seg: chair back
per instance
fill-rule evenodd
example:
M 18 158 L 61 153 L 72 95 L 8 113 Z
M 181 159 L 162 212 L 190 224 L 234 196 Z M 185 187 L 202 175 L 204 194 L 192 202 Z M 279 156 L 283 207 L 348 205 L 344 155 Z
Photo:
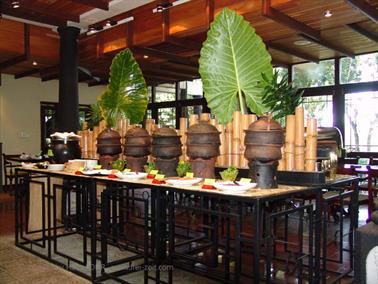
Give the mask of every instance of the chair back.
M 3 152 L 2 157 L 3 167 L 2 165 L 3 170 L 4 186 L 7 187 L 14 186 L 15 184 L 15 168 L 19 166 L 21 165 L 19 164 L 21 163 L 12 161 L 11 159 L 14 158 L 20 157 L 20 155 L 18 154 L 4 154 Z

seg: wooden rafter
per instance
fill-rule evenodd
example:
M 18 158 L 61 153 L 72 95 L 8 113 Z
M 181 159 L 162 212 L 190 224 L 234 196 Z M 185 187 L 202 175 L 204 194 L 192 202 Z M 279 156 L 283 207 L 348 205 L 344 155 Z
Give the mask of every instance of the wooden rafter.
M 268 47 L 269 48 L 286 53 L 305 60 L 317 63 L 319 62 L 319 59 L 314 57 L 299 50 L 295 50 L 287 47 L 280 44 L 275 43 L 271 42 L 267 42 L 266 44 Z
M 52 80 L 60 78 L 59 77 L 59 73 L 55 73 L 57 74 L 53 74 L 42 76 L 41 77 L 41 81 L 43 82 Z
M 100 0 L 70 0 L 76 3 L 79 3 L 87 6 L 104 10 L 109 10 L 109 5 L 108 1 Z
M 170 36 L 168 36 L 165 41 L 169 43 L 177 46 L 180 47 L 192 50 L 198 50 L 198 51 L 202 48 L 202 44 L 192 40 L 187 40 L 187 39 Z
M 364 0 L 346 0 L 346 2 L 362 13 L 370 19 L 376 23 L 378 23 L 378 10 L 374 7 Z
M 94 80 L 92 80 L 88 82 L 88 85 L 89 87 L 101 85 L 106 85 L 108 84 L 108 80 L 107 78 L 103 78 L 103 79 L 98 80 L 100 81 Z
M 272 59 L 272 65 L 276 67 L 290 68 L 289 67 L 289 63 L 283 62 L 278 60 Z
M 0 70 L 2 70 L 25 61 L 29 59 L 30 55 L 30 27 L 28 24 L 24 24 L 24 54 L 20 55 L 0 63 Z
M 160 72 L 160 73 L 176 75 L 178 74 L 184 76 L 193 78 L 198 77 L 198 72 L 188 71 L 188 70 L 167 66 L 163 66 L 163 64 L 159 64 L 155 63 L 152 64 L 148 63 L 139 63 L 140 68 L 144 71 Z
M 13 78 L 18 79 L 29 76 L 39 73 L 39 69 L 34 68 L 32 69 L 18 73 L 13 76 L 15 77 Z
M 68 20 L 71 21 L 76 22 L 80 22 L 80 18 L 79 15 L 77 15 L 69 14 L 64 11 L 59 10 L 61 11 L 56 12 L 50 9 L 46 6 L 37 5 L 34 1 L 33 4 L 27 5 L 27 2 L 23 2 L 21 7 L 19 9 L 25 10 L 27 12 L 31 11 L 36 13 L 42 16 L 47 15 L 54 18 L 58 19 L 63 22 Z
M 322 38 L 319 31 L 287 15 L 272 7 L 271 6 L 271 0 L 263 0 L 262 11 L 262 15 L 274 21 L 290 28 L 297 31 L 304 37 L 318 44 L 352 58 L 354 57 L 354 54 L 348 50 L 342 47 L 336 45 L 326 39 Z
M 356 32 L 366 37 L 372 41 L 378 43 L 378 36 L 365 29 L 356 23 L 352 23 L 354 24 L 348 24 L 347 26 Z
M 159 58 L 166 59 L 166 60 L 178 63 L 185 65 L 196 67 L 198 67 L 198 63 L 193 62 L 190 58 L 185 57 L 175 54 L 155 49 L 150 48 L 138 47 L 134 46 L 130 49 L 134 52 L 139 54 L 146 55 Z

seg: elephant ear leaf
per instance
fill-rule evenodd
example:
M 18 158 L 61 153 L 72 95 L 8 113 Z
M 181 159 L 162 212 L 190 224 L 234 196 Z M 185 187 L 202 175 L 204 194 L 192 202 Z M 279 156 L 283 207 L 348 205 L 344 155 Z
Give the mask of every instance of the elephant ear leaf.
M 258 82 L 263 81 L 262 74 L 270 79 L 272 75 L 271 57 L 266 48 L 262 40 L 255 32 L 254 28 L 244 18 L 226 7 L 216 18 L 211 25 L 207 38 L 202 47 L 199 62 L 199 72 L 202 79 L 205 97 L 207 101 L 208 105 L 221 123 L 226 123 L 232 120 L 233 111 L 240 110 L 244 113 L 247 106 L 252 112 L 260 114 L 266 110 L 262 103 L 262 88 Z
M 113 60 L 110 69 L 109 83 L 100 100 L 100 105 L 108 126 L 115 126 L 116 123 L 120 115 L 129 118 L 131 123 L 137 123 L 142 121 L 148 104 L 147 87 L 141 70 L 129 49 L 125 49 L 116 55 Z

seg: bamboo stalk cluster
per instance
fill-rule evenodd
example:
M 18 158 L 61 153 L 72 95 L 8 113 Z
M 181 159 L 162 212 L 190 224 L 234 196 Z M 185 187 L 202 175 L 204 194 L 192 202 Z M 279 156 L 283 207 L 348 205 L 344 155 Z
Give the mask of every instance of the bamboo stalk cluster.
M 295 114 L 286 116 L 286 122 L 285 143 L 281 150 L 282 154 L 282 158 L 279 162 L 278 170 L 285 171 L 315 171 L 316 167 L 317 135 L 317 120 L 313 118 L 307 119 L 306 138 L 305 138 L 304 115 L 304 111 L 303 107 L 297 107 L 295 110 Z

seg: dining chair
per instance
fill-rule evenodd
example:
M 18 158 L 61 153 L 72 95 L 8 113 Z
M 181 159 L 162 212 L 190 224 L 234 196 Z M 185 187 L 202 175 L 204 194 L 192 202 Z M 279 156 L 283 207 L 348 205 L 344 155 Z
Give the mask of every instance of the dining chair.
M 16 181 L 16 177 L 15 168 L 21 166 L 18 162 L 11 161 L 13 157 L 14 158 L 21 156 L 18 154 L 4 154 L 3 152 L 3 174 L 4 184 L 3 188 L 5 193 L 6 192 L 13 193 L 15 189 Z
M 374 168 L 374 169 L 369 166 L 367 166 L 368 172 L 368 222 L 369 220 L 370 222 L 373 211 L 378 209 L 378 199 L 377 195 L 378 191 L 377 181 L 378 177 L 378 169 Z

